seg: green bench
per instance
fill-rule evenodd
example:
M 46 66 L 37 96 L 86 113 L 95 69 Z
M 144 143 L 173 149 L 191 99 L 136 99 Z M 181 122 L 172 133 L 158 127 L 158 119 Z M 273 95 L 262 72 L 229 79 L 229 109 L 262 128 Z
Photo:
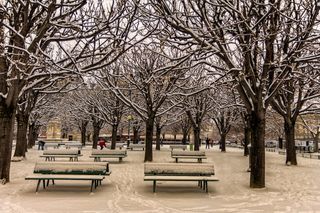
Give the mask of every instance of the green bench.
M 129 147 L 126 148 L 132 150 L 137 149 L 142 149 L 144 152 L 145 146 L 145 144 L 130 144 Z
M 25 177 L 25 180 L 37 180 L 36 192 L 38 192 L 39 187 L 41 182 L 43 183 L 43 187 L 44 189 L 49 186 L 50 179 L 54 185 L 56 180 L 87 180 L 91 181 L 91 187 L 90 192 L 92 192 L 93 188 L 97 188 L 105 177 L 106 176 L 111 174 L 111 171 L 109 169 L 109 164 L 106 162 L 62 162 L 44 162 L 40 163 L 36 163 L 36 164 L 32 175 Z
M 187 145 L 170 145 L 171 152 L 172 151 L 175 149 L 179 149 L 186 150 L 187 149 Z
M 214 164 L 198 164 L 196 167 L 194 164 L 180 163 L 182 164 L 162 163 L 145 163 L 144 168 L 144 181 L 153 181 L 153 192 L 157 191 L 156 190 L 156 181 L 194 181 L 198 182 L 198 186 L 202 188 L 204 191 L 208 192 L 208 181 L 218 181 L 218 178 L 215 177 L 214 168 Z
M 172 150 L 171 153 L 171 157 L 174 158 L 175 158 L 175 162 L 178 163 L 178 159 L 197 159 L 197 160 L 200 164 L 202 161 L 202 159 L 206 159 L 206 156 L 204 151 L 184 151 Z
M 70 161 L 78 161 L 78 157 L 83 156 L 79 153 L 81 152 L 77 149 L 56 149 L 52 150 L 44 150 L 42 155 L 39 156 L 46 159 L 44 160 L 47 161 L 55 161 L 57 157 L 58 158 L 69 158 Z
M 82 145 L 81 142 L 72 141 L 72 142 L 69 141 L 65 143 L 65 145 L 66 149 L 77 148 L 78 149 L 82 149 Z
M 100 162 L 101 160 L 101 158 L 119 158 L 119 162 L 121 162 L 123 158 L 127 157 L 127 153 L 126 150 L 98 150 L 94 149 L 93 151 L 92 149 L 92 153 L 90 157 L 90 158 L 94 158 L 95 163 L 96 162 Z
M 116 143 L 115 148 L 119 148 L 121 151 L 124 146 L 124 143 Z M 107 149 L 111 149 L 111 144 L 107 144 L 106 147 Z

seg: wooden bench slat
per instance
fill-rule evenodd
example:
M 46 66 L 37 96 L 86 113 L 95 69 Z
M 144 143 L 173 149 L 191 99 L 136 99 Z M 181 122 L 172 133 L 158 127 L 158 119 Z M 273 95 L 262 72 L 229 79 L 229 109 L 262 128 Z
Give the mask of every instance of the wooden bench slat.
M 216 181 L 220 180 L 216 177 L 212 176 L 165 176 L 157 175 L 151 176 L 151 175 L 149 176 L 144 176 L 144 180 L 147 181 L 151 181 L 155 180 L 160 181 L 200 181 L 204 180 L 209 181 Z
M 59 175 L 43 174 L 39 174 L 35 175 L 32 175 L 25 177 L 25 180 L 37 180 L 42 179 L 40 180 L 46 179 L 65 180 L 103 180 L 105 177 L 101 175 L 61 175 L 63 174 Z
M 205 159 L 208 157 L 204 156 L 172 156 L 172 158 L 177 158 L 192 159 L 197 159 L 202 158 L 200 159 Z

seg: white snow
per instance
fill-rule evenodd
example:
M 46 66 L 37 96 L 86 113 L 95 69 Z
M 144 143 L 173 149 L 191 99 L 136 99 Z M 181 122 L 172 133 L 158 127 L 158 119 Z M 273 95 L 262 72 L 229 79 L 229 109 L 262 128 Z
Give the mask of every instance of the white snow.
M 11 182 L 5 185 L 0 185 L 0 213 L 13 213 L 39 213 L 46 212 L 50 213 L 67 212 L 87 213 L 100 212 L 158 213 L 211 212 L 318 212 L 320 208 L 320 160 L 298 157 L 299 166 L 285 166 L 285 156 L 272 152 L 266 152 L 266 189 L 250 189 L 249 184 L 250 173 L 246 172 L 248 165 L 248 158 L 243 156 L 242 150 L 227 147 L 227 153 L 220 153 L 216 146 L 214 149 L 206 150 L 206 163 L 213 163 L 215 167 L 215 173 L 219 181 L 209 183 L 209 193 L 207 194 L 197 187 L 197 182 L 157 182 L 157 193 L 152 193 L 152 182 L 143 182 L 144 168 L 144 152 L 128 152 L 127 160 L 121 163 L 113 162 L 109 165 L 112 172 L 93 193 L 89 193 L 90 183 L 85 181 L 57 181 L 55 186 L 50 185 L 45 191 L 41 187 L 37 195 L 35 191 L 37 181 L 27 181 L 23 178 L 32 174 L 36 161 L 43 161 L 40 157 L 43 151 L 31 150 L 27 153 L 27 160 L 11 163 Z M 170 147 L 164 146 L 161 151 L 154 151 L 153 156 L 154 162 L 175 164 L 170 155 Z M 91 153 L 91 147 L 84 147 L 83 152 L 84 156 L 78 160 L 82 161 L 94 161 L 88 157 Z M 196 167 L 200 163 L 192 163 Z

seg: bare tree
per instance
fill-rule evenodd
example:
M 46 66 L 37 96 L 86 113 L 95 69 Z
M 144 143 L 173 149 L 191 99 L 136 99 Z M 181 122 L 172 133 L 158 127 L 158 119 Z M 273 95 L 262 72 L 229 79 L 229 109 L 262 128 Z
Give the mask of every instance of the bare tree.
M 320 96 L 320 86 L 317 81 L 320 77 L 319 70 L 312 67 L 305 66 L 301 68 L 297 67 L 291 71 L 291 74 L 286 81 L 282 89 L 277 92 L 275 97 L 272 102 L 272 106 L 276 112 L 277 112 L 283 117 L 284 121 L 284 130 L 286 142 L 286 165 L 297 165 L 296 151 L 295 146 L 295 125 L 299 115 L 305 113 L 311 113 L 314 109 L 314 104 L 311 100 Z M 303 62 L 305 61 L 301 59 Z
M 224 152 L 226 151 L 226 141 L 227 135 L 229 132 L 232 126 L 236 123 L 239 118 L 240 114 L 240 110 L 238 105 L 237 104 L 235 93 L 232 91 L 232 87 L 227 85 L 219 85 L 218 88 L 220 88 L 212 91 L 214 91 L 212 97 L 214 104 L 213 110 L 208 113 L 210 118 L 213 119 L 214 123 L 215 123 L 219 133 L 220 137 L 220 142 L 219 140 L 221 151 Z
M 92 71 L 111 64 L 122 54 L 138 41 L 135 32 L 129 33 L 136 25 L 135 17 L 137 10 L 136 4 L 128 1 L 123 1 L 109 5 L 106 11 L 102 1 L 68 0 L 59 3 L 54 1 L 33 1 L 29 0 L 24 2 L 9 0 L 0 4 L 0 67 L 1 71 L 0 79 L 0 178 L 4 183 L 9 181 L 10 164 L 14 118 L 20 96 L 32 89 L 36 90 L 59 91 L 69 85 L 73 78 L 77 78 L 83 73 Z M 67 75 L 71 79 L 65 79 Z
M 176 43 L 201 46 L 203 51 L 216 57 L 216 61 L 223 62 L 224 66 L 218 66 L 217 63 L 212 65 L 216 70 L 232 76 L 238 85 L 237 89 L 248 112 L 252 134 L 251 164 L 250 187 L 260 188 L 265 186 L 265 155 L 264 146 L 266 111 L 276 93 L 301 57 L 305 48 L 309 48 L 312 41 L 318 39 L 318 24 L 319 4 L 315 1 L 302 2 L 293 0 L 287 1 L 247 1 L 243 0 L 231 1 L 198 1 L 184 0 L 179 2 L 162 0 L 160 1 L 150 0 L 154 10 L 148 11 L 150 15 L 155 14 L 163 19 L 166 24 L 172 26 L 165 32 L 169 32 L 166 38 Z M 320 56 L 313 55 L 305 58 L 314 59 Z
M 123 66 L 121 70 L 108 70 L 108 72 L 101 72 L 98 78 L 100 84 L 106 84 L 105 87 L 111 89 L 120 100 L 135 111 L 135 112 L 141 119 L 145 121 L 146 129 L 146 142 L 145 161 L 153 161 L 152 147 L 154 124 L 155 119 L 168 111 L 178 104 L 178 103 L 165 104 L 169 107 L 164 107 L 164 103 L 176 95 L 177 89 L 177 85 L 182 84 L 180 81 L 185 82 L 186 78 L 183 71 L 188 67 L 182 66 L 190 56 L 190 54 L 181 55 L 175 54 L 174 50 L 168 47 L 161 49 L 155 41 L 153 43 L 140 45 L 131 50 L 121 62 Z M 115 77 L 119 78 L 119 82 L 123 82 L 121 86 L 115 85 L 113 79 Z

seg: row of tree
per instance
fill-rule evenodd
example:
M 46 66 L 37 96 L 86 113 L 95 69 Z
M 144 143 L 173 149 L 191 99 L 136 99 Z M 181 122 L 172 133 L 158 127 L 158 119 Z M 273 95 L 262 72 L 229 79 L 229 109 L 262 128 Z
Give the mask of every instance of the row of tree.
M 233 1 L 150 0 L 146 1 L 114 1 L 110 4 L 102 1 L 27 1 L 23 3 L 9 0 L 5 3 L 0 3 L 0 69 L 0 180 L 9 181 L 9 177 L 14 120 L 17 116 L 18 130 L 22 138 L 17 137 L 17 144 L 22 150 L 26 150 L 25 136 L 27 132 L 25 124 L 40 115 L 36 108 L 41 103 L 42 97 L 57 93 L 68 93 L 69 103 L 63 102 L 65 106 L 69 106 L 68 115 L 78 119 L 83 133 L 88 123 L 88 117 L 82 117 L 83 113 L 92 119 L 94 148 L 101 128 L 106 123 L 112 126 L 112 145 L 114 149 L 119 125 L 124 115 L 133 115 L 145 123 L 146 146 L 145 161 L 153 161 L 152 146 L 154 126 L 158 138 L 162 127 L 178 120 L 185 121 L 184 130 L 192 127 L 194 138 L 195 149 L 199 150 L 201 126 L 206 117 L 211 118 L 217 126 L 223 142 L 232 125 L 243 120 L 245 148 L 251 142 L 251 166 L 250 187 L 265 187 L 265 154 L 264 147 L 267 111 L 271 108 L 283 117 L 287 153 L 286 164 L 297 165 L 294 138 L 294 127 L 299 115 L 307 113 L 316 113 L 318 109 L 319 84 L 318 55 L 316 51 L 318 47 L 319 2 L 313 1 L 282 0 L 254 1 L 237 0 Z M 157 139 L 157 149 L 161 148 Z M 225 151 L 224 142 L 221 149 Z

